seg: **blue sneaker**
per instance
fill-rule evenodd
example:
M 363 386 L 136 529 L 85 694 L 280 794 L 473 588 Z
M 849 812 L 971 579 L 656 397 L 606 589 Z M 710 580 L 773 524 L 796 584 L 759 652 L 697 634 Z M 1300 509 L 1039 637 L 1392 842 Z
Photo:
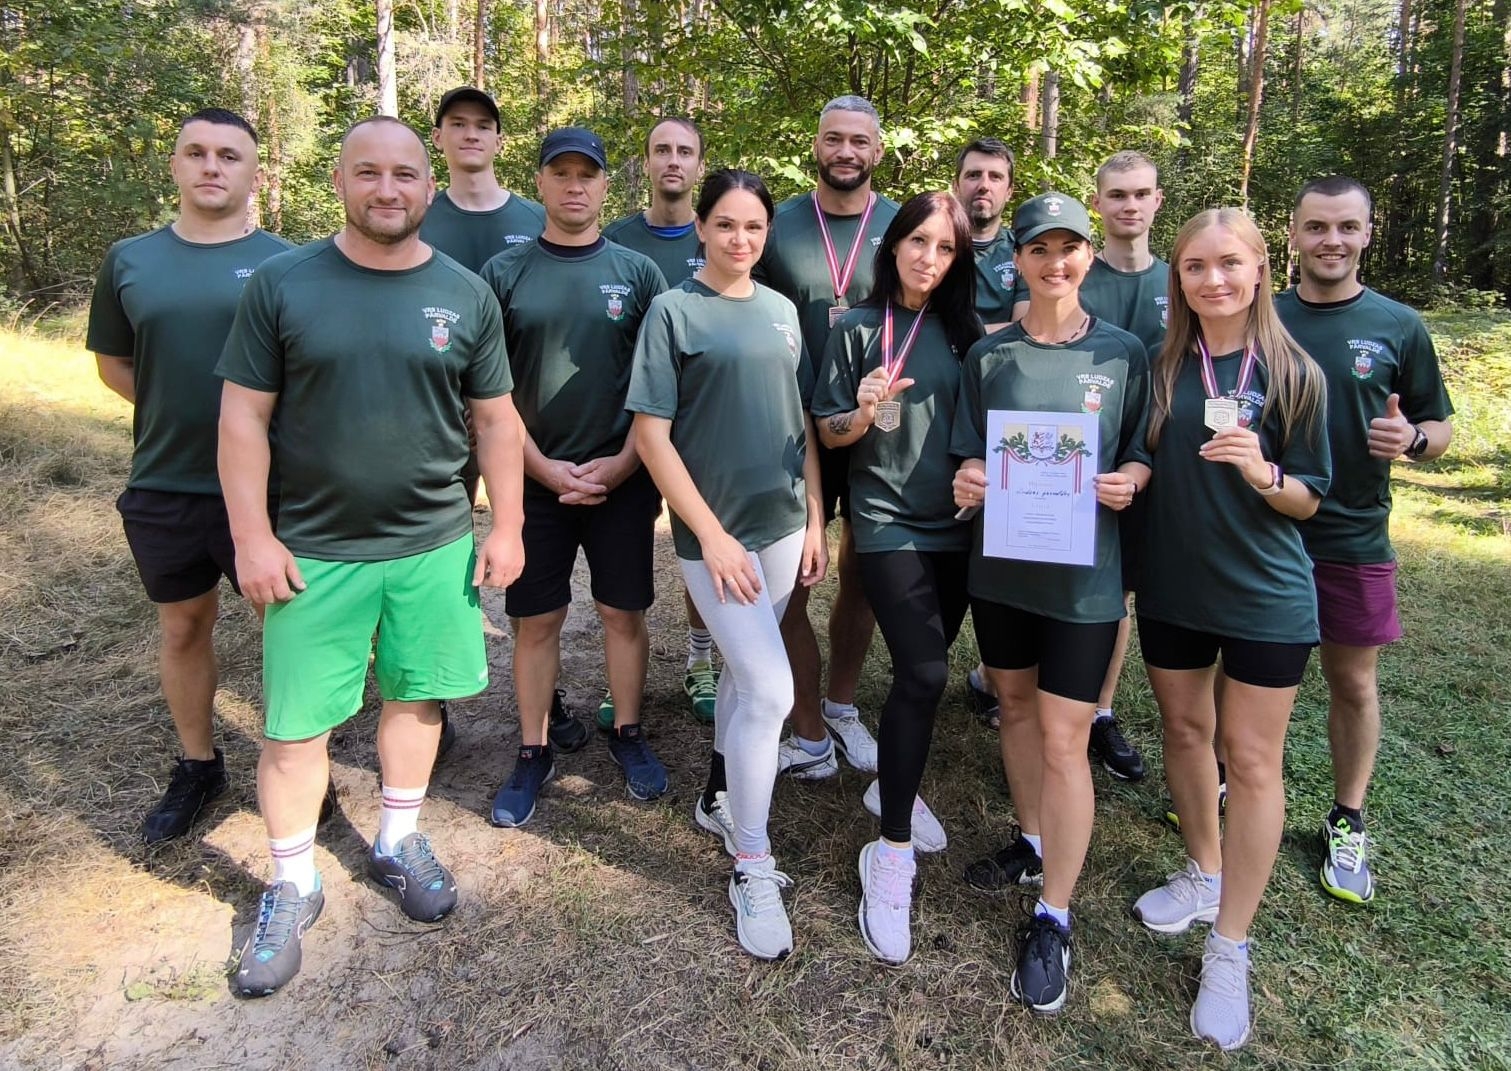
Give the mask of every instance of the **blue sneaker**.
M 427 837 L 417 832 L 408 834 L 399 841 L 392 855 L 380 855 L 377 843 L 373 845 L 366 864 L 368 874 L 377 882 L 398 891 L 401 910 L 412 920 L 424 922 L 437 921 L 451 912 L 457 904 L 456 882 L 450 872 L 436 859 Z
M 316 887 L 308 896 L 299 897 L 294 883 L 286 881 L 271 885 L 262 895 L 257 922 L 240 953 L 237 967 L 231 982 L 233 990 L 244 997 L 258 997 L 270 995 L 288 983 L 299 971 L 302 959 L 302 937 L 319 917 L 323 908 L 324 896 L 317 874 Z
M 524 825 L 534 813 L 537 797 L 542 787 L 555 776 L 551 746 L 521 746 L 513 771 L 508 780 L 497 792 L 493 800 L 491 819 L 493 825 L 503 827 L 516 827 Z
M 609 735 L 608 744 L 611 758 L 623 770 L 628 794 L 635 799 L 646 801 L 657 798 L 666 792 L 668 785 L 668 776 L 665 768 L 649 747 L 639 724 L 623 726 Z

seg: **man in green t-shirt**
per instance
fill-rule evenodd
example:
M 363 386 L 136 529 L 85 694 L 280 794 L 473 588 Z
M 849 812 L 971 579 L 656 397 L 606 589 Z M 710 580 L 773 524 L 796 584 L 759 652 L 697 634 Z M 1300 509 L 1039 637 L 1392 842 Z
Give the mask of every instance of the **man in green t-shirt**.
M 439 701 L 475 694 L 489 683 L 477 587 L 507 587 L 522 569 L 522 440 L 497 303 L 478 277 L 419 239 L 417 231 L 435 187 L 425 146 L 415 132 L 394 118 L 376 117 L 348 130 L 333 181 L 347 220 L 340 233 L 266 261 L 246 289 L 216 371 L 223 379 L 219 463 L 242 586 L 250 601 L 266 606 L 264 637 L 265 740 L 258 771 L 259 798 L 275 870 L 231 983 L 241 995 L 264 996 L 286 984 L 300 968 L 302 938 L 325 902 L 314 858 L 315 818 L 329 775 L 329 733 L 360 710 L 371 655 L 383 702 L 376 735 L 382 782 L 380 827 L 367 860 L 368 875 L 398 892 L 400 907 L 412 920 L 436 921 L 456 907 L 456 884 L 417 827 L 441 732 Z M 464 411 L 471 413 L 480 465 L 493 490 L 494 525 L 478 553 L 461 475 L 468 448 Z M 277 535 L 266 516 L 267 475 L 275 463 L 280 479 Z
M 1375 890 L 1362 811 L 1379 744 L 1381 726 L 1378 684 L 1379 649 L 1402 635 L 1396 610 L 1395 557 L 1389 538 L 1391 463 L 1400 457 L 1423 462 L 1440 456 L 1451 444 L 1453 408 L 1443 382 L 1433 344 L 1418 313 L 1364 286 L 1357 277 L 1360 260 L 1371 239 L 1371 197 L 1356 179 L 1334 176 L 1305 184 L 1295 202 L 1289 240 L 1299 260 L 1299 283 L 1276 299 L 1276 310 L 1287 329 L 1320 366 L 1327 380 L 1328 432 L 1334 467 L 1332 486 L 1313 517 L 1299 527 L 1313 566 L 1321 636 L 1320 663 L 1329 688 L 1329 736 L 1335 784 L 1335 801 L 1323 824 L 1320 881 L 1327 893 L 1349 902 L 1369 902 Z
M 247 225 L 247 206 L 259 178 L 256 131 L 238 114 L 215 107 L 196 112 L 183 122 L 169 164 L 179 195 L 179 217 L 170 225 L 112 245 L 100 269 L 89 315 L 87 345 L 95 353 L 101 381 L 133 405 L 133 460 L 127 486 L 117 503 L 128 542 L 149 599 L 157 606 L 160 684 L 182 748 L 166 792 L 144 823 L 141 836 L 150 844 L 185 834 L 206 804 L 226 790 L 224 757 L 214 740 L 213 705 L 217 684 L 217 663 L 213 643 L 221 576 L 236 584 L 234 552 L 215 463 L 220 386 L 213 369 L 243 288 L 262 261 L 291 247 L 287 241 Z
M 780 204 L 754 277 L 790 299 L 798 311 L 809 361 L 821 361 L 832 326 L 844 311 L 869 295 L 873 285 L 875 251 L 900 205 L 872 191 L 872 176 L 884 153 L 878 115 L 872 103 L 858 96 L 840 96 L 823 106 L 813 147 L 818 179 L 816 189 Z M 793 594 L 782 623 L 796 689 L 791 733 L 780 749 L 779 771 L 804 779 L 825 778 L 838 772 L 836 750 L 860 770 L 876 770 L 877 746 L 854 705 L 855 692 L 876 622 L 864 595 L 848 512 L 848 455 L 818 447 L 826 523 L 838 515 L 842 523 L 837 563 L 838 591 L 829 616 L 830 666 L 827 692 L 820 692 L 821 665 L 817 641 L 807 610 L 809 589 L 800 585 Z
M 969 216 L 976 269 L 975 307 L 989 334 L 1012 321 L 1016 301 L 1027 301 L 1026 291 L 1018 284 L 1012 228 L 1003 225 L 1002 217 L 1013 192 L 1015 157 L 1011 149 L 997 137 L 987 137 L 971 142 L 958 152 L 953 193 Z
M 588 733 L 565 710 L 558 693 L 561 633 L 571 602 L 571 576 L 580 547 L 588 560 L 593 599 L 603 626 L 609 693 L 599 707 L 611 757 L 623 770 L 627 792 L 636 799 L 654 800 L 667 790 L 667 773 L 641 731 L 640 712 L 650 652 L 645 613 L 654 599 L 654 526 L 660 511 L 660 494 L 639 461 L 625 403 L 638 327 L 652 299 L 667 287 L 661 272 L 649 258 L 601 237 L 598 221 L 609 183 L 603 140 L 583 127 L 564 127 L 548 134 L 541 145 L 536 184 L 546 210 L 546 227 L 538 242 L 502 253 L 484 267 L 483 276 L 501 305 L 520 414 L 525 426 L 525 571 L 507 593 L 505 608 L 515 633 L 514 678 L 522 739 L 514 768 L 495 796 L 490 817 L 496 825 L 514 827 L 529 821 L 541 789 L 555 774 L 554 753 L 582 748 Z
M 650 208 L 634 213 L 604 227 L 603 237 L 647 256 L 657 263 L 670 286 L 677 286 L 704 265 L 702 247 L 695 230 L 694 197 L 704 171 L 704 141 L 701 131 L 691 119 L 667 116 L 654 124 L 647 136 L 643 167 L 652 187 Z M 689 595 L 683 593 L 689 627 L 687 660 L 683 686 L 697 721 L 712 724 L 718 683 L 712 660 L 713 640 Z

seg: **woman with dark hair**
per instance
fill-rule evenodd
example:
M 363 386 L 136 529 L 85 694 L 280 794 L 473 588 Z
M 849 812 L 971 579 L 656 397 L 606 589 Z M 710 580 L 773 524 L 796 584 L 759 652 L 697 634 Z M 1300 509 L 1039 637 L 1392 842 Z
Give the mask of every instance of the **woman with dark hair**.
M 885 232 L 876 255 L 872 296 L 841 317 L 829 338 L 811 408 L 822 440 L 831 448 L 849 447 L 850 511 L 862 581 L 893 661 L 893 680 L 879 722 L 878 780 L 866 791 L 867 806 L 881 817 L 881 838 L 862 849 L 859 864 L 862 888 L 859 922 L 866 945 L 882 961 L 899 965 L 909 957 L 914 851 L 942 851 L 947 840 L 941 825 L 917 794 L 930 746 L 936 711 L 947 682 L 949 650 L 965 614 L 969 528 L 956 520 L 951 485 L 955 466 L 948 450 L 963 355 L 983 332 L 974 308 L 975 277 L 968 218 L 953 196 L 940 192 L 920 194 L 904 204 Z
M 792 881 L 775 866 L 766 832 L 782 725 L 793 703 L 793 682 L 779 624 L 795 584 L 810 586 L 822 580 L 828 564 L 812 425 L 806 414 L 814 380 L 793 303 L 750 278 L 765 244 L 775 207 L 761 178 L 746 171 L 723 170 L 707 176 L 696 207 L 696 227 L 707 261 L 693 277 L 654 299 L 641 325 L 626 408 L 632 411 L 639 455 L 670 507 L 677 556 L 688 592 L 725 660 L 715 706 L 715 739 L 708 783 L 694 806 L 696 824 L 720 837 L 736 862 L 729 889 L 741 945 L 759 959 L 781 959 L 792 950 L 792 932 L 780 892 Z
M 975 345 L 965 359 L 951 451 L 963 460 L 954 482 L 958 506 L 982 506 L 987 486 L 985 460 L 992 452 L 1017 453 L 1016 441 L 987 442 L 989 410 L 1042 411 L 1053 426 L 1053 414 L 1087 413 L 1097 422 L 1096 450 L 1057 433 L 1053 456 L 1063 461 L 1085 455 L 1094 472 L 1095 532 L 1091 565 L 1049 564 L 984 554 L 984 524 L 977 524 L 969 575 L 972 616 L 981 656 L 1000 699 L 1003 764 L 1023 832 L 1007 848 L 967 869 L 966 880 L 977 887 L 1007 887 L 1040 870 L 1044 889 L 1020 938 L 1011 994 L 1039 1014 L 1055 1014 L 1066 1001 L 1071 954 L 1070 902 L 1090 841 L 1096 800 L 1086 753 L 1096 704 L 1125 610 L 1116 511 L 1126 508 L 1150 477 L 1143 440 L 1149 393 L 1148 361 L 1137 337 L 1083 312 L 1079 290 L 1093 259 L 1090 218 L 1084 206 L 1064 194 L 1048 193 L 1023 203 L 1013 217 L 1018 277 L 1029 289 L 1029 309 L 1021 320 Z
M 1166 776 L 1188 857 L 1184 868 L 1136 901 L 1133 914 L 1154 933 L 1179 934 L 1198 922 L 1211 923 L 1190 1022 L 1194 1034 L 1228 1050 L 1243 1046 L 1250 1034 L 1247 933 L 1272 871 L 1284 825 L 1283 745 L 1298 687 L 1320 632 L 1312 568 L 1296 522 L 1313 516 L 1331 482 L 1323 373 L 1285 329 L 1273 306 L 1269 258 L 1262 234 L 1239 208 L 1199 212 L 1182 227 L 1172 248 L 1168 334 L 1152 369 L 1153 391 L 1148 437 L 1156 479 L 1149 503 L 1145 573 L 1137 604 L 1140 644 L 1163 722 Z M 1219 831 L 1214 735 L 1224 750 L 1227 781 L 1226 829 Z

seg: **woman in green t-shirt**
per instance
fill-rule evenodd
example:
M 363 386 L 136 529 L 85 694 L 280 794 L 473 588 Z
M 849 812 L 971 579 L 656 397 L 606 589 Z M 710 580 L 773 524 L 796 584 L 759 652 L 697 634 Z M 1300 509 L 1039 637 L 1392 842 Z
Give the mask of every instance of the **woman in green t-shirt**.
M 699 192 L 696 227 L 707 261 L 692 278 L 655 298 L 641 324 L 626 407 L 634 413 L 638 452 L 673 513 L 673 537 L 686 588 L 725 660 L 715 707 L 715 742 L 708 784 L 695 805 L 695 821 L 722 839 L 736 862 L 729 889 L 741 945 L 759 959 L 781 959 L 792 950 L 792 933 L 780 893 L 791 880 L 776 868 L 766 832 L 782 725 L 793 703 L 793 682 L 779 623 L 794 586 L 820 582 L 828 566 L 813 430 L 807 414 L 813 383 L 796 310 L 789 300 L 750 278 L 764 246 L 775 208 L 763 181 L 747 171 L 723 170 L 710 175 Z
M 1167 340 L 1153 366 L 1153 396 L 1147 437 L 1153 460 L 1143 586 L 1138 593 L 1138 635 L 1163 722 L 1166 775 L 1189 858 L 1185 869 L 1138 899 L 1133 914 L 1156 933 L 1182 933 L 1196 921 L 1211 922 L 1191 1024 L 1194 1033 L 1228 1050 L 1244 1045 L 1250 1031 L 1247 934 L 1276 857 L 1284 820 L 1283 746 L 1295 695 L 1318 630 L 1311 568 L 1295 522 L 1313 515 L 1329 484 L 1331 467 L 1324 427 L 1324 380 L 1318 367 L 1285 330 L 1274 311 L 1267 250 L 1257 227 L 1240 209 L 1227 208 L 1203 211 L 1185 224 L 1174 243 Z M 1226 834 L 1219 838 L 1214 734 L 1219 734 L 1227 760 Z M 1221 709 L 1214 702 L 1214 683 L 1220 683 Z

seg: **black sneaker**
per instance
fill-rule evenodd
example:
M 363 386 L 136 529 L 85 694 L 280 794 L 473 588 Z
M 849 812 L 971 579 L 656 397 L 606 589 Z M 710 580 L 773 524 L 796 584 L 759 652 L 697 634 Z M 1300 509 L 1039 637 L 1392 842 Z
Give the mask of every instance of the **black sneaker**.
M 269 887 L 262 895 L 257 922 L 241 951 L 231 985 L 235 992 L 245 997 L 269 996 L 290 981 L 299 971 L 302 960 L 302 938 L 319 917 L 323 908 L 324 896 L 317 874 L 316 887 L 307 897 L 299 897 L 293 882 L 279 882 Z
M 986 727 L 995 730 L 1000 727 L 1000 704 L 997 696 L 978 686 L 974 680 L 975 670 L 971 670 L 966 677 L 966 688 L 972 704 L 975 717 Z
M 1146 775 L 1146 768 L 1141 754 L 1124 736 L 1116 717 L 1094 719 L 1091 727 L 1089 741 L 1089 752 L 1115 777 L 1125 781 L 1136 782 L 1143 780 Z
M 375 881 L 398 891 L 401 910 L 411 919 L 422 922 L 437 921 L 450 913 L 457 904 L 457 891 L 454 877 L 435 857 L 427 837 L 419 833 L 411 833 L 400 840 L 392 856 L 380 855 L 375 842 L 367 859 L 367 872 Z
M 457 738 L 457 731 L 450 721 L 448 703 L 443 700 L 438 702 L 441 722 L 441 734 L 439 739 L 436 757 L 437 762 L 444 758 L 453 747 Z
M 1042 860 L 1032 846 L 1019 832 L 1009 844 L 995 853 L 968 866 L 963 873 L 966 883 L 975 889 L 986 892 L 999 892 L 1021 885 L 1043 884 Z
M 1010 982 L 1010 994 L 1036 1014 L 1050 1016 L 1058 1014 L 1065 1004 L 1068 988 L 1068 974 L 1071 958 L 1071 932 L 1046 915 L 1036 914 L 1019 933 L 1020 943 L 1018 961 Z
M 550 711 L 547 735 L 552 748 L 562 753 L 576 752 L 586 745 L 590 738 L 589 729 L 564 705 L 565 693 L 558 688 L 554 694 Z
M 151 845 L 175 838 L 187 833 L 207 803 L 224 793 L 228 785 L 222 750 L 216 748 L 212 760 L 178 759 L 170 779 L 170 783 L 155 809 L 146 816 L 141 830 L 144 843 Z

